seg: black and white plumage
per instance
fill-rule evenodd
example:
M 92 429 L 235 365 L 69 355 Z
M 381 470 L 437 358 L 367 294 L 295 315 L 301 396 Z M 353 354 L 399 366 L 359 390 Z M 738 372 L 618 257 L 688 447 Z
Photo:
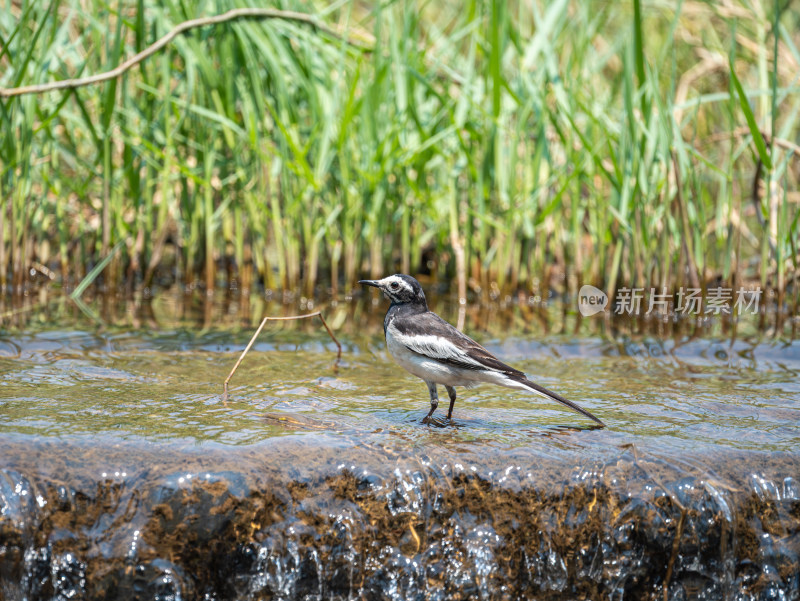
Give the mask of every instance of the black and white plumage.
M 451 419 L 456 396 L 455 386 L 471 387 L 483 383 L 491 383 L 510 388 L 525 390 L 560 403 L 604 426 L 603 422 L 589 412 L 559 395 L 527 379 L 524 373 L 503 363 L 479 344 L 429 310 L 421 285 L 415 278 L 400 273 L 378 280 L 362 280 L 358 283 L 379 288 L 391 303 L 384 320 L 384 330 L 388 350 L 397 363 L 411 373 L 426 382 L 430 393 L 431 409 L 423 421 L 428 421 L 438 406 L 437 384 L 444 385 L 451 400 L 447 417 Z

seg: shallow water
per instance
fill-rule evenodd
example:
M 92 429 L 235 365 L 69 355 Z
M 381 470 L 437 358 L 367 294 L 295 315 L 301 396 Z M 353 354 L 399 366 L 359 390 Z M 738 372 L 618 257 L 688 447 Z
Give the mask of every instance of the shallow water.
M 468 316 L 466 329 L 496 355 L 605 420 L 608 429 L 592 429 L 590 420 L 530 394 L 487 386 L 460 391 L 452 423 L 445 422 L 441 405 L 439 427 L 420 424 L 428 406 L 426 385 L 393 365 L 382 341 L 380 306 L 345 303 L 325 310 L 345 349 L 341 363 L 335 365 L 335 346 L 320 327 L 306 323 L 267 328 L 234 377 L 228 403 L 220 401 L 221 385 L 254 328 L 233 326 L 224 311 L 205 328 L 167 308 L 132 328 L 66 315 L 0 338 L 0 599 L 138 595 L 142 598 L 604 598 L 796 598 L 800 593 L 800 342 L 753 333 L 738 337 L 675 335 L 668 337 L 566 327 L 541 328 L 521 311 Z
M 0 345 L 0 385 L 3 391 L 1 432 L 75 439 L 86 437 L 191 444 L 251 445 L 270 437 L 302 432 L 312 436 L 320 430 L 379 440 L 396 435 L 413 444 L 445 441 L 505 448 L 534 445 L 536 438 L 556 436 L 557 446 L 580 448 L 633 443 L 652 452 L 681 453 L 724 448 L 787 452 L 796 449 L 800 419 L 800 343 L 697 340 L 681 344 L 674 341 L 619 342 L 559 335 L 532 340 L 516 336 L 482 341 L 489 350 L 524 371 L 540 383 L 576 401 L 606 421 L 609 428 L 572 435 L 570 428 L 589 428 L 591 421 L 531 394 L 486 385 L 473 389 L 460 389 L 452 423 L 443 429 L 419 427 L 428 407 L 426 385 L 394 365 L 378 333 L 355 341 L 346 339 L 343 360 L 335 366 L 335 346 L 319 334 L 279 333 L 286 341 L 258 341 L 232 380 L 229 403 L 220 402 L 221 385 L 244 344 L 232 344 L 231 334 L 223 331 L 194 334 L 184 331 L 94 333 L 59 329 L 7 336 Z M 444 425 L 445 405 L 437 413 Z

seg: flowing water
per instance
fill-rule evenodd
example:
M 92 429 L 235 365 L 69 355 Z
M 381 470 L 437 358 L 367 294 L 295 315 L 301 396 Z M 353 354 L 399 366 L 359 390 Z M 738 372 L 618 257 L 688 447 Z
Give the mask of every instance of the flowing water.
M 345 349 L 337 366 L 334 345 L 317 322 L 268 325 L 232 380 L 230 400 L 221 401 L 221 384 L 258 323 L 246 310 L 215 305 L 198 313 L 159 300 L 145 307 L 111 307 L 111 318 L 100 310 L 28 309 L 24 328 L 8 329 L 0 339 L 0 599 L 799 599 L 800 591 L 800 344 L 786 334 L 746 328 L 734 335 L 719 325 L 690 333 L 582 322 L 555 309 L 532 313 L 522 308 L 469 310 L 465 329 L 495 354 L 603 419 L 609 427 L 599 431 L 584 417 L 526 393 L 487 386 L 460 391 L 452 420 L 421 424 L 428 407 L 426 386 L 391 363 L 382 340 L 382 304 L 347 302 L 324 309 Z M 251 313 L 298 314 L 300 307 L 257 307 Z M 454 322 L 455 309 L 440 308 Z

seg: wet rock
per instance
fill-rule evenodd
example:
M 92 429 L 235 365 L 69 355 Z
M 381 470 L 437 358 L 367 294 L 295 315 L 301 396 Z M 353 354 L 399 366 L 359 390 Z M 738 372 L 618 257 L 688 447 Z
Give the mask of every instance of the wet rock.
M 53 443 L 0 443 L 5 468 L 0 471 L 0 599 L 442 599 L 797 599 L 800 594 L 800 502 L 797 492 L 800 458 L 791 454 L 726 453 L 704 459 L 714 473 L 679 465 L 629 449 L 584 466 L 516 451 L 486 457 L 439 449 L 420 457 L 409 451 L 310 446 L 300 437 L 244 449 L 191 451 L 130 445 L 104 448 Z

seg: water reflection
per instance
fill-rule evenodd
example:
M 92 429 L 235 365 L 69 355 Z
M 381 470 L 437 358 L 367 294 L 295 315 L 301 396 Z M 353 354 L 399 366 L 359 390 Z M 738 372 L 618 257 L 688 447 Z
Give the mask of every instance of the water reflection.
M 79 304 L 56 291 L 40 290 L 21 296 L 0 296 L 0 327 L 7 329 L 34 329 L 56 323 L 81 323 L 83 329 L 127 328 L 157 330 L 185 328 L 192 331 L 216 329 L 255 328 L 263 316 L 292 316 L 321 309 L 336 330 L 348 333 L 377 329 L 386 310 L 382 301 L 359 288 L 350 295 L 334 298 L 321 294 L 322 299 L 311 299 L 295 294 L 240 295 L 230 290 L 221 290 L 210 296 L 198 292 L 185 294 L 172 287 L 155 295 L 122 296 L 106 295 Z M 581 316 L 571 302 L 564 303 L 557 299 L 542 301 L 539 297 L 507 296 L 493 300 L 479 299 L 465 306 L 458 304 L 452 295 L 436 293 L 447 290 L 428 285 L 428 300 L 431 308 L 452 323 L 462 323 L 469 332 L 480 331 L 495 336 L 505 333 L 543 335 L 597 336 L 609 340 L 671 339 L 686 342 L 711 337 L 723 340 L 751 339 L 766 340 L 791 340 L 796 339 L 800 316 L 790 312 L 791 307 L 778 308 L 773 302 L 763 306 L 760 314 L 744 313 L 736 319 L 726 315 L 714 316 L 672 315 L 665 318 L 650 316 L 635 318 L 610 312 L 586 318 Z M 301 322 L 300 327 L 316 328 L 318 324 Z

